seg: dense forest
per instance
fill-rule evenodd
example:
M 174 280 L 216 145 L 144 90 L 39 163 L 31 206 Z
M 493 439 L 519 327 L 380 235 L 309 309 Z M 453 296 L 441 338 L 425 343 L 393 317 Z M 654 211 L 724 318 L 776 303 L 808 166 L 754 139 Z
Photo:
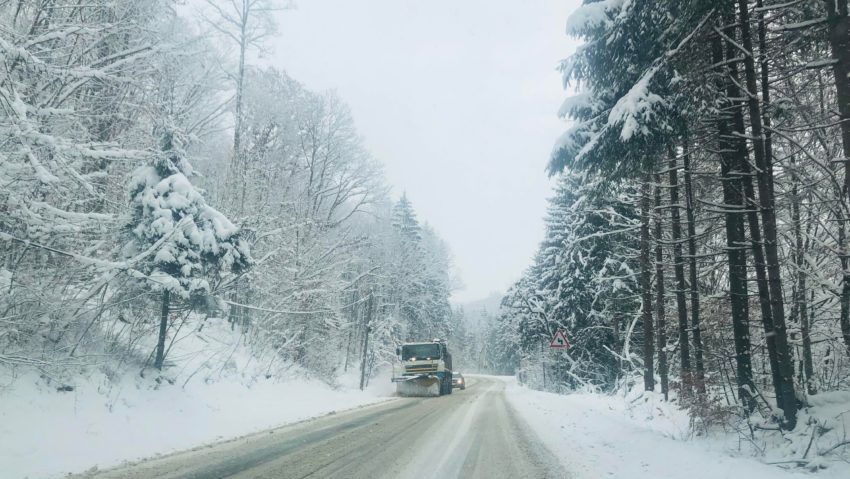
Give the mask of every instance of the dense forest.
M 546 217 L 546 236 L 531 266 L 505 296 L 498 327 L 503 348 L 520 351 L 517 366 L 520 379 L 536 388 L 561 391 L 585 388 L 607 391 L 640 388 L 679 402 L 704 424 L 759 414 L 763 428 L 794 429 L 801 411 L 829 392 L 850 389 L 850 247 L 847 230 L 850 211 L 850 23 L 847 0 L 737 1 L 667 1 L 589 0 L 568 19 L 568 33 L 584 41 L 575 54 L 559 64 L 565 86 L 575 92 L 561 106 L 560 113 L 571 125 L 555 146 L 547 169 L 558 184 Z M 552 352 L 547 343 L 557 329 L 566 330 L 572 349 Z
M 434 230 L 418 219 L 412 203 L 405 195 L 393 202 L 378 162 L 366 151 L 347 106 L 334 92 L 313 92 L 281 71 L 251 65 L 275 29 L 274 18 L 282 1 L 201 2 L 198 12 L 168 0 L 0 1 L 0 352 L 0 365 L 15 375 L 34 370 L 59 387 L 75 374 L 98 370 L 110 377 L 137 372 L 170 381 L 193 373 L 179 368 L 189 358 L 170 355 L 173 345 L 208 328 L 224 330 L 254 357 L 252 367 L 270 377 L 294 367 L 330 383 L 344 370 L 362 369 L 367 377 L 393 358 L 396 344 L 408 338 L 446 337 L 452 329 L 450 252 Z M 221 370 L 234 352 L 208 344 L 204 369 Z

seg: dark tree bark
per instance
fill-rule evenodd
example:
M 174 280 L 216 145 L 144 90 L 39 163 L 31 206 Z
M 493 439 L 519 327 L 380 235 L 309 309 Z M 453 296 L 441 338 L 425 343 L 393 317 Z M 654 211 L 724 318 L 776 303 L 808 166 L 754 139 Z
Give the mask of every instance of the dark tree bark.
M 650 232 L 649 220 L 651 206 L 649 176 L 645 175 L 641 184 L 640 215 L 641 219 L 640 238 L 640 261 L 641 273 L 640 277 L 641 287 L 643 340 L 644 380 L 645 390 L 653 391 L 655 386 L 654 371 L 654 332 L 652 312 L 652 291 L 651 278 L 652 274 L 650 262 Z
M 850 250 L 848 250 L 846 239 L 847 236 L 846 231 L 845 219 L 839 219 L 842 223 L 839 227 L 839 253 L 841 256 L 841 262 L 843 274 L 841 298 L 840 299 L 840 326 L 842 334 L 848 354 L 850 354 Z
M 748 322 L 749 311 L 748 306 L 747 277 L 743 215 L 744 202 L 741 187 L 740 171 L 732 172 L 735 165 L 735 145 L 727 119 L 723 112 L 734 108 L 727 96 L 721 98 L 721 112 L 717 119 L 718 147 L 721 170 L 721 180 L 724 202 L 725 227 L 727 243 L 726 249 L 729 272 L 730 303 L 736 362 L 736 379 L 739 400 L 746 410 L 751 412 L 755 407 L 753 389 L 750 340 Z M 723 48 L 720 37 L 716 35 L 712 39 L 713 64 L 720 65 L 724 62 Z M 730 81 L 727 72 L 723 70 L 720 77 L 726 80 L 718 80 L 718 91 L 722 96 L 726 91 L 726 84 Z
M 758 204 L 754 196 L 754 189 L 751 170 L 745 142 L 740 139 L 735 139 L 739 146 L 738 156 L 739 163 L 742 167 L 742 180 L 747 206 L 747 215 L 750 233 L 751 250 L 753 255 L 760 308 L 774 391 L 779 405 L 783 392 L 779 386 L 781 382 L 779 375 L 779 365 L 776 351 L 775 330 L 765 263 L 758 212 Z M 737 109 L 734 116 L 737 132 L 745 131 L 743 117 Z M 735 89 L 737 94 L 741 94 Z
M 688 250 L 691 314 L 691 327 L 694 343 L 695 376 L 694 381 L 698 394 L 705 395 L 705 379 L 702 341 L 701 337 L 700 304 L 700 294 L 698 284 L 698 277 L 695 216 L 694 207 L 694 196 L 692 182 L 692 176 L 690 160 L 690 142 L 685 139 L 683 160 L 686 201 L 686 210 L 688 234 Z
M 668 399 L 669 387 L 667 352 L 667 333 L 665 305 L 664 263 L 663 254 L 663 233 L 661 207 L 661 178 L 657 172 L 654 176 L 654 223 L 656 286 L 656 331 L 658 355 L 658 369 L 661 385 L 661 391 L 665 399 Z
M 756 93 L 758 91 L 754 57 L 755 53 L 750 30 L 748 4 L 747 0 L 737 0 L 742 46 L 751 55 L 744 55 L 746 95 L 750 121 L 753 151 L 756 163 L 756 174 L 764 235 L 764 249 L 767 262 L 768 283 L 773 321 L 773 336 L 775 341 L 776 357 L 779 373 L 773 380 L 779 382 L 775 389 L 782 391 L 777 398 L 777 404 L 784 411 L 784 428 L 793 429 L 796 424 L 797 403 L 793 378 L 793 372 L 787 336 L 777 237 L 777 227 L 775 211 L 775 196 L 773 190 L 772 152 L 770 143 L 766 142 L 761 108 Z M 761 85 L 764 104 L 769 104 L 769 86 L 766 81 Z M 763 63 L 765 70 L 767 65 Z
M 670 151 L 670 155 L 668 175 L 669 180 L 672 245 L 676 286 L 675 294 L 676 298 L 678 319 L 678 337 L 680 353 L 681 383 L 681 393 L 683 397 L 690 397 L 693 380 L 691 368 L 688 329 L 688 317 L 685 293 L 686 289 L 684 266 L 682 251 L 682 235 L 680 219 L 678 164 L 674 151 Z
M 841 121 L 840 128 L 843 148 L 845 177 L 842 194 L 845 205 L 850 206 L 850 15 L 848 15 L 848 0 L 824 0 L 827 16 L 827 22 L 829 33 L 829 41 L 834 61 L 833 68 L 833 77 L 836 89 L 839 116 Z M 843 275 L 843 284 L 841 296 L 840 325 L 844 342 L 849 354 L 850 352 L 850 263 L 846 243 L 846 224 L 847 218 L 842 218 L 840 232 L 843 239 L 840 250 Z
M 161 370 L 163 365 L 165 354 L 165 344 L 167 332 L 170 306 L 170 293 L 167 289 L 162 291 L 161 302 L 161 312 L 158 339 L 156 349 L 154 365 L 156 369 Z
M 360 383 L 360 390 L 364 389 L 366 384 L 367 364 L 369 334 L 371 331 L 371 322 L 373 311 L 373 295 L 370 291 L 369 299 L 367 301 L 365 321 L 364 336 L 361 358 Z
M 746 199 L 747 222 L 749 226 L 751 251 L 753 256 L 759 303 L 772 377 L 772 383 L 777 400 L 777 404 L 781 403 L 782 390 L 779 386 L 781 382 L 776 349 L 775 332 L 769 286 L 768 282 L 759 215 L 758 211 L 760 206 L 755 196 L 755 191 L 752 179 L 753 175 L 745 139 L 746 129 L 741 100 L 733 100 L 734 108 L 732 114 L 733 127 L 736 135 L 729 140 L 735 143 L 736 166 L 740 169 L 743 192 Z M 729 74 L 733 81 L 727 83 L 727 97 L 732 98 L 742 98 L 742 93 L 738 86 L 738 70 L 736 65 L 732 64 L 729 68 Z M 727 45 L 727 56 L 735 55 L 731 47 Z

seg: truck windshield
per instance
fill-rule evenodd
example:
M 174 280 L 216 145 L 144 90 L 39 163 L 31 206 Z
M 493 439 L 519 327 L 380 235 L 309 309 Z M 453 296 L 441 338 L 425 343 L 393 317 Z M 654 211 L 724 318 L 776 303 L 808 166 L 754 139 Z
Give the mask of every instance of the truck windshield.
M 438 344 L 419 344 L 417 345 L 408 345 L 402 346 L 402 360 L 409 360 L 413 358 L 419 359 L 434 358 L 440 358 L 440 349 Z

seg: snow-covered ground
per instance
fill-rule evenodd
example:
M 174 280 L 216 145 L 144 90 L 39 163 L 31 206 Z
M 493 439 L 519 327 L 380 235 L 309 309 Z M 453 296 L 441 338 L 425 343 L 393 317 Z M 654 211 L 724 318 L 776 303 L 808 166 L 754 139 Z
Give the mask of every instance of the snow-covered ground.
M 508 383 L 506 393 L 511 404 L 576 479 L 619 478 L 663 478 L 716 479 L 745 477 L 749 479 L 813 478 L 850 479 L 850 464 L 840 461 L 824 463 L 827 467 L 812 474 L 798 468 L 788 470 L 772 464 L 772 459 L 753 457 L 748 448 L 740 444 L 737 434 L 717 432 L 701 438 L 692 434 L 687 413 L 651 395 L 640 398 L 583 393 L 560 395 L 531 390 L 517 384 L 514 378 L 501 378 Z M 850 400 L 842 404 L 845 411 L 850 410 Z
M 106 386 L 90 380 L 79 385 L 72 392 L 62 392 L 38 382 L 36 378 L 20 378 L 0 397 L 0 476 L 7 479 L 54 477 L 70 472 L 80 472 L 96 466 L 101 468 L 233 437 L 385 399 L 373 391 L 361 392 L 355 389 L 333 389 L 318 381 L 294 380 L 284 382 L 260 381 L 248 387 L 235 381 L 189 385 L 186 389 L 170 385 L 153 390 L 126 378 L 120 390 L 105 396 L 100 390 Z
M 154 381 L 155 373 L 148 370 L 144 379 L 132 367 L 111 381 L 98 368 L 70 378 L 71 391 L 58 391 L 56 383 L 31 372 L 14 378 L 0 370 L 0 479 L 51 478 L 96 467 L 101 468 L 223 440 L 346 409 L 388 400 L 393 390 L 388 373 L 373 379 L 366 392 L 359 391 L 355 370 L 341 377 L 334 387 L 291 369 L 285 377 L 269 379 L 251 364 L 257 364 L 225 324 L 211 324 L 201 333 L 188 334 L 171 353 L 182 358 L 183 370 L 172 372 L 171 381 Z M 222 356 L 217 348 L 231 354 L 226 362 L 215 362 L 210 358 Z

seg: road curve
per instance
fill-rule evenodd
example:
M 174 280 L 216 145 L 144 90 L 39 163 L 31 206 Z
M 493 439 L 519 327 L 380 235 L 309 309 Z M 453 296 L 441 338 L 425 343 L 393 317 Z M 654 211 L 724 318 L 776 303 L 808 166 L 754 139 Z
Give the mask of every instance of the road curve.
M 513 412 L 504 397 L 504 382 L 495 379 L 468 378 L 468 389 L 438 398 L 402 398 L 382 404 L 275 429 L 222 443 L 178 453 L 114 469 L 76 476 L 81 479 L 209 479 L 228 478 L 241 479 L 336 478 L 359 479 L 406 478 L 511 478 L 565 478 L 569 476 Z

